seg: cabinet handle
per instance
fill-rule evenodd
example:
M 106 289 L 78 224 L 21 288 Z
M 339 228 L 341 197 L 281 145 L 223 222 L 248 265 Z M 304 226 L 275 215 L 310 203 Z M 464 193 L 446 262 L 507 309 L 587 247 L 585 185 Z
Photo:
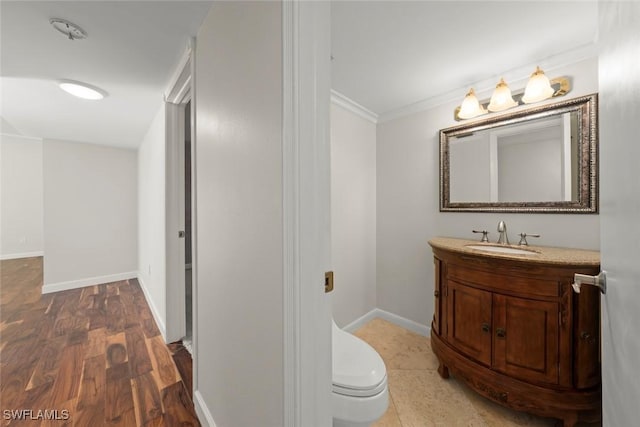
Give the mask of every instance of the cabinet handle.
M 504 338 L 506 335 L 506 330 L 503 328 L 498 328 L 497 327 L 496 332 L 497 337 L 502 338 Z
M 590 344 L 595 342 L 595 338 L 589 333 L 585 331 L 582 331 L 580 335 L 580 338 Z
M 490 331 L 490 327 L 488 323 L 482 323 L 482 327 L 481 325 L 482 330 L 484 333 L 488 333 Z
M 440 294 L 441 293 L 437 290 L 435 290 L 434 293 L 434 297 L 438 298 Z

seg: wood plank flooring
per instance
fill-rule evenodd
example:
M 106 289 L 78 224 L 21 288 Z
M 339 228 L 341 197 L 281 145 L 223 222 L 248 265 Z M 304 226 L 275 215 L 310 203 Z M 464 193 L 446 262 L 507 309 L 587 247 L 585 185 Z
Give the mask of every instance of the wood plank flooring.
M 137 280 L 123 281 L 42 295 L 42 257 L 0 261 L 0 426 L 63 426 L 200 426 L 191 401 L 191 378 L 182 379 L 173 358 L 181 350 L 174 346 L 171 351 L 164 343 Z M 181 353 L 185 374 L 190 374 L 191 365 Z M 22 411 L 12 417 L 12 411 Z
M 181 341 L 168 344 L 168 346 L 181 377 L 189 394 L 190 398 L 193 398 L 192 394 L 193 386 L 193 380 L 192 358 L 190 354 Z

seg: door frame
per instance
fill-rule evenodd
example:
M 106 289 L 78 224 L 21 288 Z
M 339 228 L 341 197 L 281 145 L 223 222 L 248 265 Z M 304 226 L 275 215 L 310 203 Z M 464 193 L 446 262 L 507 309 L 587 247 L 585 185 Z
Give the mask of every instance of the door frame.
M 283 68 L 283 244 L 284 396 L 284 427 L 330 426 L 332 422 L 331 397 L 332 358 L 331 327 L 331 299 L 324 291 L 324 272 L 331 269 L 329 113 L 330 101 L 330 8 L 329 2 L 309 2 L 296 0 L 282 2 Z
M 186 335 L 185 255 L 185 238 L 178 238 L 178 231 L 185 228 L 185 200 L 184 196 L 185 180 L 184 154 L 185 156 L 184 137 L 185 128 L 184 117 L 186 104 L 191 101 L 191 166 L 192 207 L 191 211 L 192 245 L 192 301 L 197 299 L 195 243 L 196 212 L 195 207 L 195 164 L 194 159 L 195 141 L 193 70 L 193 52 L 196 40 L 190 39 L 185 53 L 178 66 L 165 95 L 165 130 L 166 134 L 165 157 L 165 189 L 166 277 L 166 339 L 167 343 L 179 340 Z M 192 346 L 196 346 L 197 336 L 195 304 L 192 304 Z M 194 389 L 196 362 L 194 359 Z

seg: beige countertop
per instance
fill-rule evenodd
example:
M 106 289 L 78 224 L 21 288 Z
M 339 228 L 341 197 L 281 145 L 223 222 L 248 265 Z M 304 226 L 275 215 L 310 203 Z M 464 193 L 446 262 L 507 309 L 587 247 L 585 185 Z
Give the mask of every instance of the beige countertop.
M 483 243 L 477 240 L 471 240 L 455 238 L 439 237 L 435 237 L 428 241 L 432 247 L 470 255 L 479 255 L 492 258 L 508 259 L 538 263 L 562 265 L 573 265 L 596 266 L 600 265 L 600 253 L 596 251 L 579 249 L 538 246 L 499 245 L 491 243 Z M 524 255 L 493 252 L 469 248 L 468 245 L 481 246 L 501 246 L 530 251 L 534 253 Z

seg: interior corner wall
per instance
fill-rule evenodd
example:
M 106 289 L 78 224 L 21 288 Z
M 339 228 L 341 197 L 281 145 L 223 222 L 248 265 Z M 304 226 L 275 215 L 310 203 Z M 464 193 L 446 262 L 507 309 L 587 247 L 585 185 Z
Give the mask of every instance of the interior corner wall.
M 166 234 L 165 226 L 166 214 L 165 198 L 166 184 L 166 115 L 164 101 L 160 106 L 139 147 L 137 155 L 138 186 L 137 190 L 138 194 L 137 219 L 138 229 L 138 278 L 147 298 L 149 304 L 163 336 L 165 336 L 166 326 Z
M 132 150 L 72 142 L 45 139 L 43 143 L 44 213 L 44 293 L 137 277 L 137 175 L 136 152 Z
M 512 241 L 519 232 L 539 233 L 543 236 L 533 243 L 541 245 L 599 250 L 599 217 L 595 214 L 545 214 L 445 213 L 439 211 L 439 130 L 456 125 L 452 112 L 461 100 L 457 100 L 423 111 L 378 124 L 377 141 L 377 293 L 378 307 L 426 326 L 430 325 L 433 314 L 433 292 L 434 274 L 431 248 L 427 243 L 431 237 L 442 236 L 476 239 L 470 230 L 478 229 L 494 230 L 501 219 L 506 222 Z M 545 72 L 552 76 L 572 76 L 573 87 L 566 99 L 598 92 L 598 72 L 597 58 L 592 58 Z M 526 81 L 509 83 L 515 88 L 525 86 Z M 478 93 L 479 99 L 489 98 L 491 93 Z M 489 235 L 492 241 L 498 236 L 495 231 Z
M 335 286 L 332 297 L 333 315 L 337 325 L 343 327 L 376 308 L 376 124 L 361 117 L 337 105 L 331 104 L 331 228 L 332 266 L 335 276 Z
M 8 259 L 30 257 L 43 255 L 43 157 L 42 139 L 3 134 L 0 137 L 0 197 L 0 259 Z
M 198 412 L 219 427 L 280 426 L 284 425 L 283 316 L 283 213 L 282 170 L 283 50 L 282 6 L 280 2 L 259 2 L 214 2 L 198 33 L 195 57 L 195 101 L 196 129 L 195 150 L 197 241 L 196 262 L 197 288 L 196 312 L 198 329 L 196 337 L 195 402 Z

